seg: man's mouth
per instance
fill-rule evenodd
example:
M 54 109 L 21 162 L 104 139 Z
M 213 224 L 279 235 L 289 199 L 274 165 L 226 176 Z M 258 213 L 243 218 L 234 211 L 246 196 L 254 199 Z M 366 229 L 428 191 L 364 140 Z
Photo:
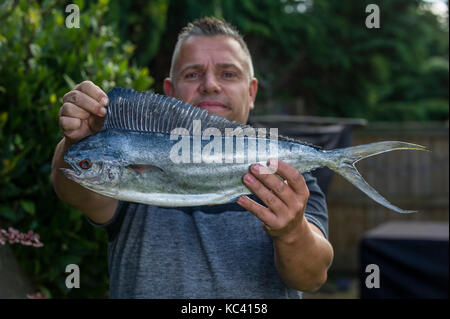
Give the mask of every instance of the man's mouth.
M 228 107 L 224 104 L 220 102 L 216 101 L 202 101 L 202 102 L 195 104 L 202 109 L 204 109 L 214 111 L 224 110 Z

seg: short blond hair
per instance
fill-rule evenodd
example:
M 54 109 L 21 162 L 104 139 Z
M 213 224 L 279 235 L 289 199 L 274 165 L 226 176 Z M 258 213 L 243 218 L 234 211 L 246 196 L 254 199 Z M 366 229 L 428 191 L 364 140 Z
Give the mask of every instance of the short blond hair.
M 178 38 L 172 57 L 170 71 L 170 77 L 173 82 L 174 78 L 174 65 L 180 49 L 185 40 L 193 36 L 204 36 L 208 37 L 221 36 L 225 36 L 230 37 L 236 40 L 244 51 L 248 58 L 248 67 L 250 80 L 254 77 L 254 72 L 251 55 L 245 42 L 242 36 L 236 28 L 230 24 L 224 21 L 214 17 L 205 17 L 200 19 L 195 20 L 182 29 L 178 36 Z

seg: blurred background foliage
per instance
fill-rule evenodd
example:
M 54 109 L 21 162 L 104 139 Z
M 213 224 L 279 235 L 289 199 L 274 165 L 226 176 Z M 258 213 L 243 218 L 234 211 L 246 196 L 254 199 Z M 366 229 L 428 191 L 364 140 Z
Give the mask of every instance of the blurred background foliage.
M 32 230 L 40 234 L 45 247 L 36 249 L 15 245 L 13 252 L 35 287 L 51 297 L 107 297 L 108 279 L 106 250 L 107 236 L 103 229 L 94 228 L 85 221 L 82 213 L 58 200 L 50 183 L 50 166 L 54 148 L 61 137 L 57 118 L 63 95 L 77 83 L 89 79 L 106 91 L 115 86 L 162 92 L 162 81 L 168 74 L 173 47 L 180 29 L 195 18 L 212 15 L 223 18 L 237 26 L 248 42 L 260 85 L 255 114 L 298 114 L 365 118 L 372 121 L 448 121 L 448 86 L 449 82 L 448 37 L 448 19 L 433 14 L 428 8 L 429 3 L 418 0 L 341 1 L 335 0 L 225 0 L 203 1 L 194 0 L 108 1 L 4 0 L 0 4 L 0 228 L 14 227 L 22 231 Z M 65 266 L 71 263 L 79 264 L 81 271 L 81 289 L 68 290 L 65 286 Z M 366 6 L 370 3 L 379 4 L 381 29 L 366 29 Z M 80 28 L 66 29 L 66 5 L 73 2 L 80 7 Z
M 103 297 L 108 289 L 108 275 L 106 261 L 107 234 L 103 229 L 95 229 L 85 221 L 82 213 L 59 200 L 54 193 L 50 179 L 51 161 L 54 148 L 61 138 L 58 122 L 58 114 L 63 95 L 84 79 L 90 79 L 106 90 L 118 86 L 147 90 L 154 83 L 146 67 L 137 67 L 129 63 L 134 49 L 131 43 L 120 40 L 112 27 L 104 23 L 104 17 L 108 9 L 108 1 L 89 2 L 89 7 L 82 1 L 77 2 L 81 12 L 79 29 L 65 28 L 66 13 L 64 3 L 53 1 L 2 1 L 0 15 L 0 117 L 0 228 L 13 227 L 25 232 L 30 229 L 40 234 L 44 247 L 34 248 L 15 245 L 12 249 L 23 269 L 33 281 L 34 286 L 51 297 L 77 297 Z M 80 289 L 68 290 L 65 285 L 65 266 L 72 263 L 80 266 L 81 276 Z
M 172 52 L 180 29 L 195 18 L 211 15 L 222 17 L 236 26 L 245 37 L 253 57 L 256 75 L 260 83 L 254 114 L 291 114 L 300 111 L 304 114 L 327 116 L 360 117 L 375 121 L 439 121 L 448 119 L 448 91 L 449 77 L 448 42 L 448 18 L 439 18 L 428 9 L 429 3 L 418 0 L 345 1 L 315 0 L 225 0 L 221 1 L 165 0 L 129 2 L 111 1 L 108 21 L 119 26 L 119 35 L 122 40 L 131 40 L 136 47 L 132 59 L 149 67 L 155 80 L 155 90 L 162 92 L 162 81 L 168 74 Z M 365 27 L 366 7 L 370 3 L 376 3 L 380 8 L 381 29 L 369 29 Z M 288 107 L 298 100 L 303 106 L 299 109 Z

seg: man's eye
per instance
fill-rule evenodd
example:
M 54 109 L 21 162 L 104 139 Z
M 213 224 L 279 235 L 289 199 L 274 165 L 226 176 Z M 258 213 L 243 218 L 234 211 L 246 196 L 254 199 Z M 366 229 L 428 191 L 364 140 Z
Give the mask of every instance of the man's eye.
M 193 79 L 198 77 L 198 73 L 192 72 L 193 73 L 189 73 L 185 75 L 185 78 L 189 79 Z
M 224 72 L 223 75 L 225 78 L 232 78 L 236 75 L 232 72 Z
M 234 79 L 236 77 L 236 73 L 232 72 L 230 72 L 226 71 L 228 72 L 223 72 L 222 74 L 223 78 L 228 79 Z

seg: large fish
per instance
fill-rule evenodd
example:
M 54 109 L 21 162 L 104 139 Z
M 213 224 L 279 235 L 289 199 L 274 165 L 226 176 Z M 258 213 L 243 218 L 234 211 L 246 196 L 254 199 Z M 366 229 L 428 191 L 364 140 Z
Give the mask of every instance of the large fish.
M 103 127 L 97 134 L 85 138 L 70 147 L 63 159 L 74 169 L 61 169 L 68 178 L 95 192 L 121 200 L 167 207 L 194 206 L 234 202 L 242 195 L 252 194 L 242 181 L 242 177 L 253 163 L 265 164 L 269 158 L 278 157 L 303 173 L 325 166 L 338 173 L 378 203 L 399 213 L 410 213 L 391 204 L 365 181 L 353 165 L 361 159 L 392 150 L 428 150 L 423 146 L 397 141 L 387 141 L 327 151 L 300 141 L 280 136 L 273 136 L 237 122 L 233 122 L 173 98 L 114 87 L 108 94 L 109 100 L 108 110 Z

